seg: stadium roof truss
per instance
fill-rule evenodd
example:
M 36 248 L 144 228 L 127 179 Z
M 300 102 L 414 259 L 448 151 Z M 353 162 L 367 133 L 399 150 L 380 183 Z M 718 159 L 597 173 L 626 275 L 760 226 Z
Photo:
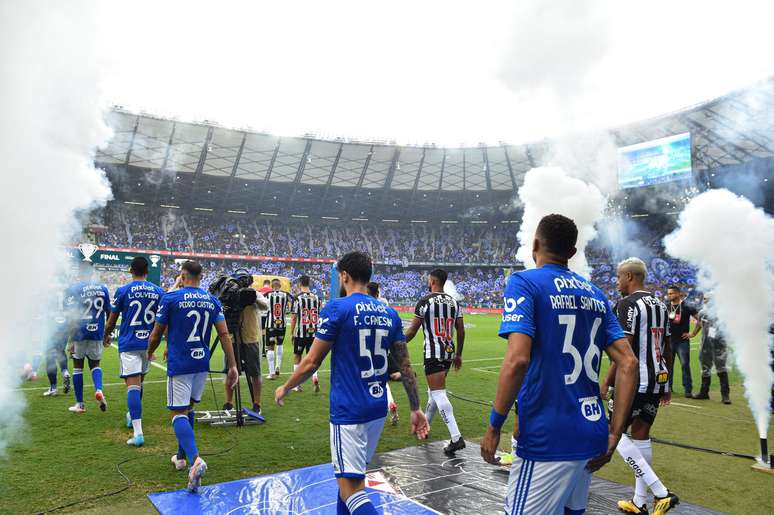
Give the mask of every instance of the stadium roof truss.
M 232 209 L 314 217 L 371 217 L 405 218 L 410 207 L 412 217 L 438 219 L 457 217 L 465 211 L 476 217 L 476 208 L 506 203 L 522 183 L 525 172 L 543 163 L 549 143 L 451 148 L 388 145 L 384 143 L 318 139 L 311 137 L 279 137 L 263 133 L 221 127 L 208 123 L 190 123 L 127 112 L 117 108 L 107 114 L 107 121 L 115 133 L 109 144 L 97 152 L 96 163 L 108 170 L 120 199 L 216 209 Z M 702 171 L 774 156 L 774 77 L 758 85 L 679 112 L 610 130 L 619 147 L 685 132 L 692 134 L 694 168 Z

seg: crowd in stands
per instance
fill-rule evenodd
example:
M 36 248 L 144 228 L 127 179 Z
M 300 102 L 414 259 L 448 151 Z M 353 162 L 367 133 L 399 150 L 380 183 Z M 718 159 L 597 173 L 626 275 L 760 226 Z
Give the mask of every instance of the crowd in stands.
M 392 224 L 295 222 L 244 217 L 228 218 L 171 209 L 163 210 L 113 204 L 108 208 L 92 212 L 90 223 L 106 226 L 107 230 L 96 233 L 97 245 L 162 250 L 259 256 L 335 258 L 352 249 L 362 249 L 370 253 L 377 263 L 374 280 L 382 284 L 382 294 L 394 304 L 411 305 L 425 293 L 428 267 L 409 263 L 487 263 L 491 266 L 449 266 L 450 276 L 465 299 L 463 303 L 480 307 L 499 307 L 505 282 L 505 268 L 492 265 L 515 262 L 516 225 L 426 224 Z M 592 271 L 591 279 L 613 300 L 619 298 L 615 287 L 617 262 L 631 254 L 641 256 L 648 265 L 647 286 L 663 297 L 669 284 L 681 284 L 691 295 L 695 287 L 695 270 L 683 262 L 666 258 L 658 232 L 639 229 L 636 249 L 625 245 L 604 245 L 601 238 L 592 242 L 586 252 Z M 303 274 L 311 275 L 315 292 L 328 297 L 330 265 L 289 262 L 205 259 L 202 264 L 205 270 L 204 286 L 239 267 L 245 267 L 255 274 L 279 275 L 294 279 Z M 173 284 L 177 266 L 173 259 L 165 258 L 162 275 L 163 287 Z

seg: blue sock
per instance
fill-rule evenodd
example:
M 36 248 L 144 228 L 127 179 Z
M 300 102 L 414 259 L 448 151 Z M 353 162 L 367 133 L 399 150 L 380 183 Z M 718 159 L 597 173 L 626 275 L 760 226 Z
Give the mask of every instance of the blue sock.
M 198 450 L 193 430 L 185 415 L 175 415 L 172 425 L 180 447 L 184 450 L 190 464 L 192 465 L 198 455 Z
M 360 490 L 349 497 L 346 502 L 346 505 L 349 511 L 353 515 L 377 515 L 377 511 L 371 502 L 365 490 Z
M 75 399 L 77 403 L 83 403 L 83 372 L 81 368 L 74 368 L 72 377 L 73 381 L 73 387 Z
M 190 410 L 187 418 L 191 426 L 193 432 L 194 419 L 195 414 L 193 410 Z M 182 446 L 179 446 L 177 453 L 177 455 L 178 459 L 182 459 L 185 458 L 185 451 Z
M 102 371 L 101 367 L 96 367 L 91 369 L 91 373 L 94 386 L 96 390 L 102 390 L 103 384 L 103 378 Z
M 128 386 L 127 397 L 127 402 L 131 420 L 136 420 L 141 419 L 142 406 L 141 403 L 140 387 L 136 385 Z
M 349 515 L 349 511 L 346 504 L 342 499 L 341 497 L 341 493 L 339 490 L 337 497 L 337 507 L 336 514 L 339 515 Z
M 143 385 L 141 383 L 139 392 L 140 398 L 141 399 L 142 399 L 144 391 Z

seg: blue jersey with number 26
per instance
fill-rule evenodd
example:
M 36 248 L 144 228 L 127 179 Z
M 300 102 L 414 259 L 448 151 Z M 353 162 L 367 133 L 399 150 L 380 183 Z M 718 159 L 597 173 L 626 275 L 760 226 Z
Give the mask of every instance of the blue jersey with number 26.
M 396 311 L 368 295 L 355 293 L 346 297 L 334 299 L 327 303 L 320 314 L 320 325 L 315 337 L 333 343 L 331 356 L 330 421 L 335 424 L 360 424 L 385 417 L 387 413 L 387 399 L 385 388 L 388 364 L 387 353 L 393 342 L 405 340 L 402 329 L 402 323 Z
M 167 342 L 168 353 L 167 376 L 173 376 L 208 371 L 210 358 L 209 344 L 212 327 L 214 323 L 225 319 L 220 302 L 211 294 L 201 288 L 185 287 L 165 294 L 162 298 L 156 317 L 157 323 L 166 325 L 168 329 Z
M 599 392 L 599 374 L 602 351 L 615 341 L 625 336 L 605 296 L 597 287 L 564 266 L 548 264 L 542 267 L 512 274 L 505 289 L 503 317 L 499 333 L 505 339 L 511 333 L 521 333 L 532 337 L 530 364 L 519 394 L 519 432 L 517 453 L 520 457 L 537 461 L 571 461 L 588 459 L 605 453 L 608 443 L 608 426 Z
M 161 298 L 164 294 L 164 290 L 158 286 L 148 281 L 141 281 L 137 280 L 120 287 L 116 291 L 111 308 L 111 312 L 121 314 L 121 322 L 118 340 L 119 352 L 124 352 L 138 350 L 146 350 L 148 346 L 148 338 L 153 327 Z

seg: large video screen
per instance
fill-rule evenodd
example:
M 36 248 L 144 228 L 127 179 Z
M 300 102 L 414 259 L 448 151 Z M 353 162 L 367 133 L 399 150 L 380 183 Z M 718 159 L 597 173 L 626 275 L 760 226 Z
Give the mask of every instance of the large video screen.
M 692 178 L 691 146 L 690 133 L 684 133 L 625 147 L 618 148 L 618 165 L 619 185 L 621 189 L 652 185 L 679 180 L 686 180 Z

